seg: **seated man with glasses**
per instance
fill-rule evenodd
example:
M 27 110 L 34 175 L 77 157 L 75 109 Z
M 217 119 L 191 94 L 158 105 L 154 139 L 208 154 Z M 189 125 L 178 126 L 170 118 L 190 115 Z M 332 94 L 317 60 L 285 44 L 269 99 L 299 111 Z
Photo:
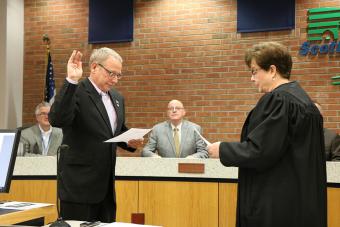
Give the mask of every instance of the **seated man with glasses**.
M 207 150 L 206 145 L 200 137 L 196 131 L 196 130 L 201 133 L 201 127 L 198 125 L 189 121 L 183 119 L 186 113 L 183 105 L 181 101 L 175 100 L 169 101 L 167 113 L 169 120 L 160 123 L 154 126 L 149 138 L 147 145 L 143 148 L 142 155 L 144 157 L 155 157 L 178 158 L 208 158 L 208 154 Z
M 56 155 L 59 146 L 61 145 L 63 136 L 62 131 L 60 128 L 51 127 L 48 117 L 50 110 L 51 105 L 47 102 L 43 102 L 38 104 L 35 109 L 35 113 L 37 124 L 25 129 L 21 132 L 21 136 L 20 141 L 18 152 L 18 156 L 35 156 L 44 155 L 51 156 Z

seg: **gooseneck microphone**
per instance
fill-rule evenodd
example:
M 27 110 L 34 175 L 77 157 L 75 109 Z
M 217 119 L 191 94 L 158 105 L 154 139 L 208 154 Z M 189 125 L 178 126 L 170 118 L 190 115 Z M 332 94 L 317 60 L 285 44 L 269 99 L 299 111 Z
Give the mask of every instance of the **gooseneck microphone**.
M 57 210 L 58 216 L 57 220 L 50 225 L 50 227 L 71 227 L 69 224 L 64 221 L 60 215 L 59 200 L 59 192 L 58 185 L 60 181 L 60 177 L 59 162 L 60 153 L 66 152 L 69 150 L 69 146 L 65 144 L 61 144 L 58 149 L 57 152 L 56 164 L 57 170 L 57 188 L 56 193 L 57 191 L 56 200 Z

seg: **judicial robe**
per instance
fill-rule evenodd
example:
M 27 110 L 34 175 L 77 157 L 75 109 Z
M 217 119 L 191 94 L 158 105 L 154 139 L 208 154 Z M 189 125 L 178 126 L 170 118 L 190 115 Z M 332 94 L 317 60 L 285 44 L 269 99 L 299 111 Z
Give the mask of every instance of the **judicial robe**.
M 324 152 L 323 121 L 322 116 L 306 93 L 297 82 L 289 82 L 278 87 L 271 92 L 265 94 L 249 114 L 242 129 L 241 142 L 224 142 L 220 144 L 220 160 L 223 165 L 239 167 L 238 199 L 237 208 L 237 227 L 327 227 L 327 219 L 326 163 Z

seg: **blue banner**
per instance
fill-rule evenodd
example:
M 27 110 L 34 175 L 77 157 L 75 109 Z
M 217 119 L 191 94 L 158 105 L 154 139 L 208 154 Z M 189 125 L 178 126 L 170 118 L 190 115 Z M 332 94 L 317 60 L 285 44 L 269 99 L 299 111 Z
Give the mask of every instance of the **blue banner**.
M 295 0 L 276 0 L 274 1 L 270 0 L 237 0 L 237 32 L 243 33 L 248 32 L 273 31 L 280 30 L 295 29 Z
M 122 42 L 133 41 L 133 0 L 89 0 L 89 28 L 88 43 L 101 43 Z

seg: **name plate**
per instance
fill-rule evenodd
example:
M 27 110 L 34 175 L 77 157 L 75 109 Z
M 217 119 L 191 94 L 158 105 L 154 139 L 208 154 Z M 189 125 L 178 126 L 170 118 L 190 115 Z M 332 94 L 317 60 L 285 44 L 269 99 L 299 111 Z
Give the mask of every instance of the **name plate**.
M 132 213 L 131 216 L 131 223 L 144 225 L 145 223 L 145 213 Z
M 178 172 L 181 173 L 193 173 L 200 174 L 204 173 L 205 169 L 205 164 L 203 163 L 178 163 Z

